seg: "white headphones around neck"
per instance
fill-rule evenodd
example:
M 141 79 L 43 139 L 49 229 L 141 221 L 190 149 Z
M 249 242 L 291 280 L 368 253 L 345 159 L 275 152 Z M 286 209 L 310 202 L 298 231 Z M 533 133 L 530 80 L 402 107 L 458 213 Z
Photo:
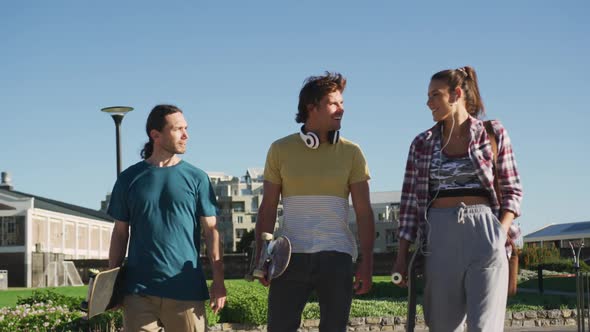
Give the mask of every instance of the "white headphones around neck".
M 304 132 L 305 126 L 303 125 L 300 130 L 299 134 L 301 138 L 307 147 L 312 149 L 316 149 L 320 146 L 320 142 L 319 138 L 315 133 L 311 132 Z M 329 131 L 328 138 L 331 144 L 336 144 L 339 140 L 339 131 Z

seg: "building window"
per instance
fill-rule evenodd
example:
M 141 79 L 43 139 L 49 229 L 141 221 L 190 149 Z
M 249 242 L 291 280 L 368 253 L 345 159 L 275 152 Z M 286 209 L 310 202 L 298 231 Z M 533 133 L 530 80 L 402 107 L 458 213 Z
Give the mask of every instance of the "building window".
M 232 208 L 233 212 L 244 212 L 245 210 L 245 203 L 243 202 L 232 202 Z
M 386 230 L 386 245 L 391 245 L 395 243 L 395 235 L 396 235 L 394 230 Z
M 24 245 L 24 216 L 17 217 L 11 216 L 9 217 L 0 217 L 0 246 L 7 246 Z
M 390 221 L 399 221 L 400 211 L 400 204 L 399 204 L 395 203 L 397 204 L 392 204 L 391 209 L 392 207 L 392 211 L 391 216 L 392 220 Z
M 241 239 L 244 235 L 246 233 L 246 229 L 236 229 L 236 237 L 237 239 Z
M 252 215 L 251 217 L 251 221 L 252 223 L 256 223 L 257 217 L 256 215 Z
M 243 216 L 238 216 L 237 219 L 237 223 L 243 223 Z

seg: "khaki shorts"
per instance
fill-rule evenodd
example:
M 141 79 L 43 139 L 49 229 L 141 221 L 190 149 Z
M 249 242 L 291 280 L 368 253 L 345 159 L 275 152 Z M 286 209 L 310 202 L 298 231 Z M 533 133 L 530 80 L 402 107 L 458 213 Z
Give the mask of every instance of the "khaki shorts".
M 129 295 L 125 297 L 123 304 L 124 318 L 124 326 L 126 332 L 156 332 L 160 331 L 161 324 L 167 331 L 190 332 L 203 332 L 207 331 L 204 301 L 184 301 L 158 297 L 145 295 Z M 161 322 L 160 326 L 157 321 Z

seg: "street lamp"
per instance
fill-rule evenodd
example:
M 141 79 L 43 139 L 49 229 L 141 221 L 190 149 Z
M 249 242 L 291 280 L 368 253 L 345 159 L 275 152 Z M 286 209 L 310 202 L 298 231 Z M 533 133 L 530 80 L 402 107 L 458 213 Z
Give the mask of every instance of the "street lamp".
M 117 177 L 121 172 L 121 160 L 120 137 L 120 126 L 122 121 L 125 114 L 133 110 L 133 107 L 121 106 L 115 106 L 113 107 L 102 108 L 101 111 L 105 112 L 111 115 L 115 123 L 116 131 L 116 141 L 117 163 Z

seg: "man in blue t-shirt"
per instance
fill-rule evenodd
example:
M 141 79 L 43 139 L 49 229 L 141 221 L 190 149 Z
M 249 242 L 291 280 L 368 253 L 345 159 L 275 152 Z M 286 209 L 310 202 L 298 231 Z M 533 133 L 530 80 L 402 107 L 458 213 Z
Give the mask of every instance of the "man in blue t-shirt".
M 146 129 L 149 140 L 140 154 L 144 160 L 130 167 L 120 174 L 112 192 L 108 212 L 115 220 L 109 255 L 109 268 L 121 267 L 129 241 L 128 260 L 126 266 L 126 296 L 123 303 L 125 331 L 159 331 L 158 320 L 162 323 L 166 331 L 206 331 L 204 300 L 210 299 L 210 307 L 216 313 L 224 306 L 226 297 L 223 272 L 223 265 L 219 233 L 216 226 L 217 201 L 207 174 L 198 168 L 180 159 L 177 155 L 185 152 L 188 138 L 187 125 L 181 110 L 173 105 L 158 105 L 149 113 Z M 213 280 L 209 293 L 199 258 L 200 238 L 202 228 L 213 273 Z

